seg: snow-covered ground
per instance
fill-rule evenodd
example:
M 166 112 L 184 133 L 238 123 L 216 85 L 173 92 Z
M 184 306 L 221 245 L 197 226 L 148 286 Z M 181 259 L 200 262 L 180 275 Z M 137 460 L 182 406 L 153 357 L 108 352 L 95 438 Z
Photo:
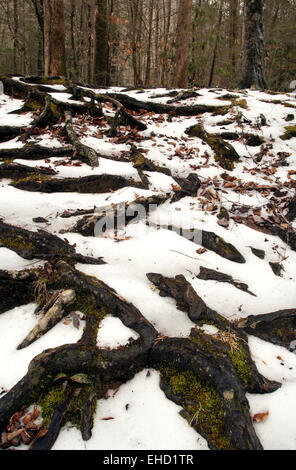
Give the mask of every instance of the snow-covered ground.
M 169 277 L 182 273 L 209 307 L 231 320 L 243 317 L 296 307 L 296 253 L 277 237 L 269 235 L 231 219 L 228 228 L 217 224 L 217 214 L 222 206 L 233 216 L 243 205 L 257 223 L 273 215 L 286 215 L 280 200 L 276 206 L 270 186 L 286 191 L 289 198 L 295 194 L 296 170 L 296 138 L 281 140 L 287 126 L 296 124 L 285 120 L 288 114 L 296 114 L 296 110 L 284 105 L 296 105 L 294 97 L 285 94 L 276 96 L 252 90 L 234 93 L 247 101 L 248 110 L 233 106 L 225 116 L 214 116 L 208 113 L 195 117 L 173 117 L 169 120 L 153 113 L 143 113 L 139 118 L 148 125 L 147 130 L 137 134 L 143 138 L 136 143 L 150 160 L 171 170 L 172 177 L 160 173 L 146 172 L 150 185 L 148 191 L 129 187 L 105 194 L 54 193 L 50 194 L 27 192 L 10 186 L 10 180 L 0 180 L 0 218 L 33 231 L 42 228 L 64 238 L 60 231 L 74 225 L 76 218 L 66 219 L 59 217 L 65 210 L 88 209 L 114 203 L 134 201 L 135 197 L 169 193 L 176 182 L 173 177 L 185 177 L 195 172 L 203 183 L 196 197 L 186 197 L 175 203 L 165 203 L 150 216 L 150 221 L 161 226 L 172 220 L 176 226 L 184 225 L 214 232 L 236 247 L 247 261 L 242 265 L 225 259 L 211 251 L 196 253 L 199 246 L 173 232 L 147 225 L 141 221 L 128 225 L 120 243 L 112 237 L 84 237 L 75 233 L 67 233 L 68 242 L 76 245 L 77 252 L 94 257 L 103 256 L 107 265 L 76 265 L 77 269 L 101 279 L 138 308 L 163 336 L 186 337 L 194 325 L 184 313 L 177 309 L 174 299 L 160 297 L 147 278 L 145 273 L 154 272 Z M 53 449 L 134 449 L 176 449 L 189 450 L 208 449 L 206 441 L 193 430 L 179 414 L 181 408 L 167 399 L 159 387 L 159 373 L 154 370 L 143 370 L 117 391 L 110 390 L 107 398 L 98 402 L 92 439 L 83 443 L 79 430 L 69 425 L 63 428 Z M 284 385 L 273 394 L 247 395 L 251 414 L 269 411 L 268 419 L 254 425 L 264 449 L 296 449 L 296 356 L 287 350 L 250 336 L 249 344 L 253 359 L 262 375 Z M 69 322 L 60 324 L 25 350 L 17 351 L 16 347 L 37 321 L 34 312 L 35 305 L 28 304 L 0 315 L 0 389 L 7 391 L 25 374 L 30 360 L 45 349 L 77 341 L 82 335 L 83 321 L 78 330 Z M 139 180 L 138 174 L 127 156 L 130 148 L 125 139 L 111 139 L 100 133 L 102 129 L 92 126 L 83 129 L 81 141 L 101 153 L 100 167 L 92 169 L 84 163 L 77 167 L 69 159 L 15 160 L 25 165 L 55 168 L 58 178 L 84 176 L 105 173 L 130 177 Z M 243 139 L 231 142 L 241 158 L 233 171 L 226 171 L 216 162 L 212 149 L 198 138 L 189 138 L 184 130 L 200 121 L 208 132 L 256 133 L 264 138 L 266 150 L 259 163 L 254 161 L 261 148 L 246 146 Z M 127 344 L 129 337 L 137 338 L 137 334 L 123 325 L 119 319 L 106 317 L 98 332 L 98 345 L 104 348 Z M 22 102 L 2 95 L 0 99 L 0 125 L 28 126 L 32 119 L 32 114 L 7 114 L 21 107 Z M 237 289 L 233 285 L 197 279 L 201 266 L 217 270 L 247 284 L 255 296 Z M 198 97 L 183 101 L 179 104 L 193 104 L 230 105 L 229 100 L 220 100 L 228 91 L 201 89 Z M 21 269 L 39 264 L 38 260 L 28 262 L 6 248 L 0 248 L 0 269 Z M 167 93 L 165 89 L 124 92 L 143 101 L 167 102 L 168 98 L 154 98 L 152 96 Z M 57 147 L 64 145 L 47 131 L 29 140 L 40 145 Z M 239 111 L 250 123 L 223 125 L 218 122 L 234 118 Z M 273 273 L 269 262 L 280 262 L 284 269 L 280 278 Z M 0 144 L 0 149 L 22 147 L 22 143 L 16 139 Z M 63 101 L 71 97 L 58 85 L 54 97 Z M 251 247 L 266 251 L 262 261 L 252 253 Z M 39 215 L 49 220 L 45 227 L 32 222 Z M 248 185 L 266 185 L 265 191 L 247 190 Z M 286 167 L 278 163 L 279 153 L 286 153 Z M 234 178 L 233 185 L 225 185 L 225 173 Z M 268 122 L 266 126 L 257 126 L 262 113 Z M 126 161 L 116 161 L 105 157 L 126 157 Z M 281 100 L 282 104 L 273 104 L 274 99 Z

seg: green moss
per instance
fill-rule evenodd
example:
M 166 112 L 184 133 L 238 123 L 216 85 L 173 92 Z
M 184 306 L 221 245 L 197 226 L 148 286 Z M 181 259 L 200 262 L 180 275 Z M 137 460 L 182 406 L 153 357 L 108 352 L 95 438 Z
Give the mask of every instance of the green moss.
M 25 107 L 28 110 L 34 111 L 37 111 L 44 106 L 43 105 L 41 102 L 32 99 L 27 101 L 26 100 Z
M 285 127 L 286 131 L 281 137 L 282 140 L 288 140 L 294 137 L 296 137 L 296 125 L 294 126 L 289 126 Z
M 52 387 L 49 392 L 44 394 L 39 398 L 38 403 L 42 408 L 43 427 L 46 427 L 50 424 L 53 412 L 55 407 L 64 400 L 70 392 L 73 396 L 71 400 L 70 405 L 64 419 L 65 422 L 68 421 L 81 430 L 81 424 L 84 405 L 88 399 L 90 391 L 90 386 L 83 385 L 81 386 L 69 381 L 64 391 L 62 388 L 62 383 Z M 91 406 L 92 410 L 92 414 L 94 414 L 96 410 L 96 406 L 97 402 L 96 395 L 94 395 Z M 79 387 L 80 389 L 79 393 L 72 393 L 78 390 Z
M 219 450 L 233 449 L 234 446 L 224 434 L 224 412 L 221 399 L 218 394 L 211 385 L 199 382 L 191 370 L 179 371 L 170 365 L 161 367 L 161 378 L 170 388 L 173 394 L 182 398 L 182 404 L 190 417 L 189 423 L 194 426 L 197 430 Z
M 232 102 L 232 104 L 233 106 L 242 108 L 247 110 L 248 108 L 249 110 L 246 99 L 236 100 L 235 98 Z
M 17 252 L 28 249 L 31 250 L 35 250 L 35 245 L 27 240 L 26 240 L 20 235 L 13 235 L 13 229 L 9 235 L 4 235 L 4 234 L 0 236 L 0 245 L 4 246 L 7 248 Z
M 238 349 L 234 348 L 230 349 L 229 353 L 229 357 L 236 371 L 241 382 L 245 386 L 252 380 L 253 374 L 251 364 L 249 358 L 244 349 L 242 345 L 239 345 Z
M 73 309 L 81 312 L 86 316 L 91 314 L 95 314 L 97 313 L 95 297 L 91 294 L 87 294 L 86 292 L 82 291 L 81 292 L 77 292 L 75 302 L 73 306 Z
M 75 426 L 79 429 L 81 429 L 83 413 L 83 409 L 86 402 L 88 401 L 90 392 L 90 387 L 82 387 L 79 394 L 73 397 L 67 413 L 67 420 L 71 422 Z M 91 403 L 91 408 L 92 418 L 95 413 L 97 405 L 97 399 L 95 394 Z
M 186 133 L 191 137 L 197 137 L 201 139 L 207 143 L 215 153 L 214 157 L 220 164 L 224 169 L 231 170 L 234 168 L 234 161 L 239 161 L 239 156 L 235 150 L 230 144 L 225 142 L 219 135 L 211 134 L 205 131 L 205 130 L 201 124 L 196 124 L 198 125 L 193 126 L 186 130 Z
M 15 181 L 15 184 L 20 184 L 25 182 L 26 183 L 31 181 L 34 182 L 39 182 L 51 180 L 51 178 L 50 176 L 38 173 L 35 173 L 28 176 L 25 178 L 21 178 Z
M 57 386 L 53 387 L 49 392 L 40 399 L 39 403 L 42 408 L 42 412 L 43 424 L 44 427 L 48 426 L 51 420 L 52 414 L 55 407 L 56 406 L 65 399 L 66 395 L 68 392 L 67 388 L 64 392 L 62 389 L 60 384 Z
M 138 156 L 137 154 L 134 164 L 134 166 L 140 166 L 145 165 L 146 159 L 143 155 L 139 154 Z
M 296 109 L 296 106 L 290 103 L 285 103 L 285 105 L 284 106 L 288 108 L 291 108 Z
M 213 336 L 212 335 L 208 335 L 204 332 L 200 330 L 198 330 L 198 334 L 189 337 L 189 340 L 193 342 L 197 345 L 199 349 L 208 353 L 216 357 L 217 356 L 223 357 L 222 353 L 218 351 L 217 345 L 215 344 L 215 340 Z
M 50 109 L 54 117 L 58 119 L 60 117 L 60 113 L 58 109 L 58 106 L 54 103 L 51 101 L 50 104 Z
M 238 99 L 239 97 L 239 95 L 231 94 L 232 93 L 227 93 L 217 98 L 220 100 L 231 100 Z
M 213 113 L 214 116 L 221 115 L 225 115 L 229 112 L 230 106 L 226 105 L 227 106 L 220 106 L 216 107 L 216 108 Z

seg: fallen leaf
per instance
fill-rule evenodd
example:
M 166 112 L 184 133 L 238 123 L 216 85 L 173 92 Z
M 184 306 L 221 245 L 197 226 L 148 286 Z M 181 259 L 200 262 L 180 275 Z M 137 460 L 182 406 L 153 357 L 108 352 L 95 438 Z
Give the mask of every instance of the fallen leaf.
M 266 412 L 260 413 L 255 414 L 253 417 L 253 421 L 258 423 L 263 422 L 266 420 L 269 415 L 269 413 L 267 410 Z

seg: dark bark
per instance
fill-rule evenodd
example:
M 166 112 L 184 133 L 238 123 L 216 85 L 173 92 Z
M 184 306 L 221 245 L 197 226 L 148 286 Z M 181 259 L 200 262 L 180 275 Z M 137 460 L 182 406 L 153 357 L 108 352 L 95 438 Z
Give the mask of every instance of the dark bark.
M 177 87 L 182 88 L 186 87 L 188 84 L 188 77 L 189 55 L 189 42 L 191 26 L 191 22 L 192 0 L 179 0 L 178 9 L 177 35 L 176 42 L 176 83 Z
M 31 260 L 36 258 L 48 260 L 60 259 L 73 260 L 77 262 L 96 264 L 105 264 L 101 257 L 97 259 L 86 257 L 75 252 L 75 248 L 64 240 L 43 230 L 39 230 L 38 232 L 32 232 L 16 226 L 7 224 L 0 219 L 0 246 L 5 247 L 14 251 L 25 259 Z
M 96 20 L 95 25 L 95 32 L 96 36 L 95 47 L 95 56 L 94 75 L 93 79 L 95 84 L 104 86 L 108 85 L 108 29 L 108 11 L 107 0 L 96 0 L 96 11 L 95 16 Z
M 266 84 L 264 68 L 264 33 L 265 11 L 265 0 L 245 0 L 244 36 L 243 38 L 242 61 L 241 77 L 239 83 L 239 88 L 249 88 L 253 87 L 261 89 L 266 88 Z
M 170 113 L 174 115 L 181 116 L 194 116 L 198 114 L 202 114 L 207 112 L 214 113 L 225 112 L 225 107 L 214 106 L 210 105 L 179 106 L 157 103 L 140 101 L 127 95 L 115 93 L 110 93 L 109 96 L 116 99 L 122 103 L 126 108 L 134 110 L 139 110 L 143 109 L 148 111 L 157 113 L 162 114 Z
M 145 186 L 134 180 L 115 175 L 102 174 L 104 175 L 93 175 L 76 178 L 60 178 L 56 179 L 50 178 L 43 179 L 41 176 L 40 179 L 24 179 L 10 184 L 19 189 L 28 191 L 49 193 L 60 192 L 96 193 L 108 193 L 110 190 L 115 191 L 124 187 L 131 186 L 137 188 L 145 189 Z
M 198 279 L 207 280 L 215 280 L 213 281 L 228 283 L 241 290 L 248 293 L 253 296 L 256 296 L 250 290 L 249 292 L 248 286 L 247 284 L 234 280 L 230 275 L 211 269 L 201 266 L 200 271 L 200 272 L 197 276 Z
M 53 76 L 57 75 L 66 76 L 66 62 L 65 39 L 64 0 L 44 0 L 44 68 L 46 76 Z
M 50 158 L 54 157 L 56 158 L 60 158 L 73 155 L 73 148 L 68 146 L 66 147 L 50 148 L 32 144 L 26 144 L 23 148 L 0 149 L 0 160 L 21 158 L 22 159 L 37 160 Z

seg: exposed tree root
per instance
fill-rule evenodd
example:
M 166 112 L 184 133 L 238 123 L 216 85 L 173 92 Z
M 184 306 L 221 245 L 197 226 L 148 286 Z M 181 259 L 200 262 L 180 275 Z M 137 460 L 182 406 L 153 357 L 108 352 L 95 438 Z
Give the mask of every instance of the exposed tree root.
M 19 306 L 33 301 L 35 297 L 34 292 L 34 284 L 38 278 L 38 270 L 9 271 L 0 270 L 0 314 Z
M 86 96 L 99 103 L 110 102 L 115 106 L 117 110 L 114 117 L 111 129 L 110 128 L 109 134 L 112 138 L 117 135 L 117 126 L 119 122 L 121 116 L 124 124 L 129 125 L 141 131 L 147 129 L 146 124 L 139 120 L 135 118 L 132 114 L 127 111 L 121 102 L 114 98 L 108 95 L 97 94 L 91 90 L 87 90 L 79 88 L 75 86 L 71 85 L 68 89 L 73 93 L 72 99 L 80 99 Z
M 109 96 L 121 102 L 126 108 L 134 110 L 145 110 L 150 112 L 154 112 L 160 114 L 172 114 L 178 116 L 195 116 L 199 114 L 207 113 L 215 113 L 220 114 L 229 112 L 225 108 L 225 106 L 199 105 L 177 106 L 166 104 L 157 103 L 140 101 L 127 95 L 116 93 L 110 93 Z
M 53 304 L 48 308 L 47 304 L 39 313 L 39 315 L 43 315 L 36 326 L 30 331 L 26 337 L 20 344 L 16 349 L 23 349 L 31 344 L 43 335 L 52 328 L 62 319 L 66 312 L 65 307 L 73 304 L 75 300 L 75 291 L 71 290 L 66 290 L 54 295 L 54 299 Z
M 144 185 L 132 179 L 129 179 L 121 176 L 106 174 L 101 175 L 93 175 L 76 178 L 45 178 L 41 176 L 36 178 L 31 178 L 29 177 L 10 184 L 19 189 L 28 191 L 49 193 L 66 192 L 91 193 L 108 193 L 110 190 L 115 191 L 124 187 L 130 186 L 132 187 L 146 189 Z
M 229 275 L 221 272 L 201 266 L 200 268 L 200 272 L 197 276 L 198 279 L 207 280 L 215 280 L 215 281 L 228 283 L 241 290 L 248 293 L 253 296 L 256 296 L 252 292 L 248 290 L 248 285 L 244 283 L 235 280 Z
M 30 450 L 36 450 L 34 451 L 42 450 L 42 451 L 46 450 L 50 450 L 54 444 L 58 436 L 62 423 L 64 417 L 69 408 L 71 401 L 72 395 L 69 393 L 65 399 L 60 403 L 57 404 L 54 408 L 52 418 L 45 435 L 34 441 L 30 447 Z
M 293 351 L 296 349 L 295 337 L 296 325 L 296 309 L 288 309 L 286 310 L 282 310 L 266 314 L 254 316 L 252 315 L 239 321 L 238 326 L 244 329 L 248 334 L 253 335 L 271 343 L 285 347 Z
M 21 128 L 19 127 L 4 126 L 0 126 L 0 143 L 5 142 L 12 139 L 20 134 Z
M 37 168 L 24 165 L 16 163 L 3 163 L 0 167 L 0 178 L 8 178 L 17 179 L 31 176 L 36 175 L 42 177 L 42 175 L 51 176 L 56 175 L 56 171 L 50 168 Z
M 99 166 L 98 153 L 97 155 L 96 151 L 80 142 L 73 128 L 72 115 L 70 111 L 65 111 L 65 128 L 68 138 L 70 142 L 73 146 L 75 150 L 76 154 L 78 154 L 81 158 L 86 160 L 90 166 L 95 167 Z
M 84 256 L 75 252 L 75 248 L 65 241 L 60 238 L 45 231 L 41 230 L 37 232 L 32 232 L 19 227 L 7 224 L 0 219 L 0 246 L 8 248 L 14 251 L 25 259 L 31 260 L 36 258 L 48 260 L 61 259 L 66 259 L 77 262 L 93 264 L 106 264 L 101 258 L 95 259 Z
M 202 124 L 197 124 L 192 126 L 184 131 L 191 137 L 197 137 L 201 139 L 209 145 L 215 153 L 215 159 L 218 160 L 221 167 L 228 170 L 233 170 L 235 162 L 239 161 L 240 157 L 232 145 L 224 141 L 221 136 L 214 134 L 210 134 L 206 132 Z
M 158 225 L 153 223 L 149 220 L 149 225 L 158 229 L 164 229 L 173 231 L 191 241 L 200 245 L 209 250 L 214 252 L 220 256 L 234 262 L 241 263 L 245 263 L 245 259 L 232 244 L 228 243 L 221 237 L 217 235 L 213 232 L 208 232 L 204 230 L 199 230 L 194 228 L 190 229 L 186 229 L 179 227 L 167 225 Z
M 97 227 L 97 234 L 102 233 L 109 229 L 117 231 L 125 227 L 129 222 L 134 221 L 148 217 L 148 216 L 169 198 L 169 194 L 164 196 L 152 196 L 147 198 L 143 197 L 136 198 L 133 202 L 126 204 L 118 204 L 96 209 L 95 214 L 92 210 L 92 215 L 88 215 L 78 220 L 74 226 L 67 230 L 67 232 L 76 232 L 86 236 L 92 236 L 96 235 L 95 231 L 95 227 Z
M 50 158 L 55 157 L 55 158 L 69 156 L 73 156 L 73 150 L 72 146 L 62 147 L 55 148 L 45 147 L 37 145 L 28 144 L 21 148 L 0 149 L 0 160 L 7 159 L 21 159 L 38 160 Z

